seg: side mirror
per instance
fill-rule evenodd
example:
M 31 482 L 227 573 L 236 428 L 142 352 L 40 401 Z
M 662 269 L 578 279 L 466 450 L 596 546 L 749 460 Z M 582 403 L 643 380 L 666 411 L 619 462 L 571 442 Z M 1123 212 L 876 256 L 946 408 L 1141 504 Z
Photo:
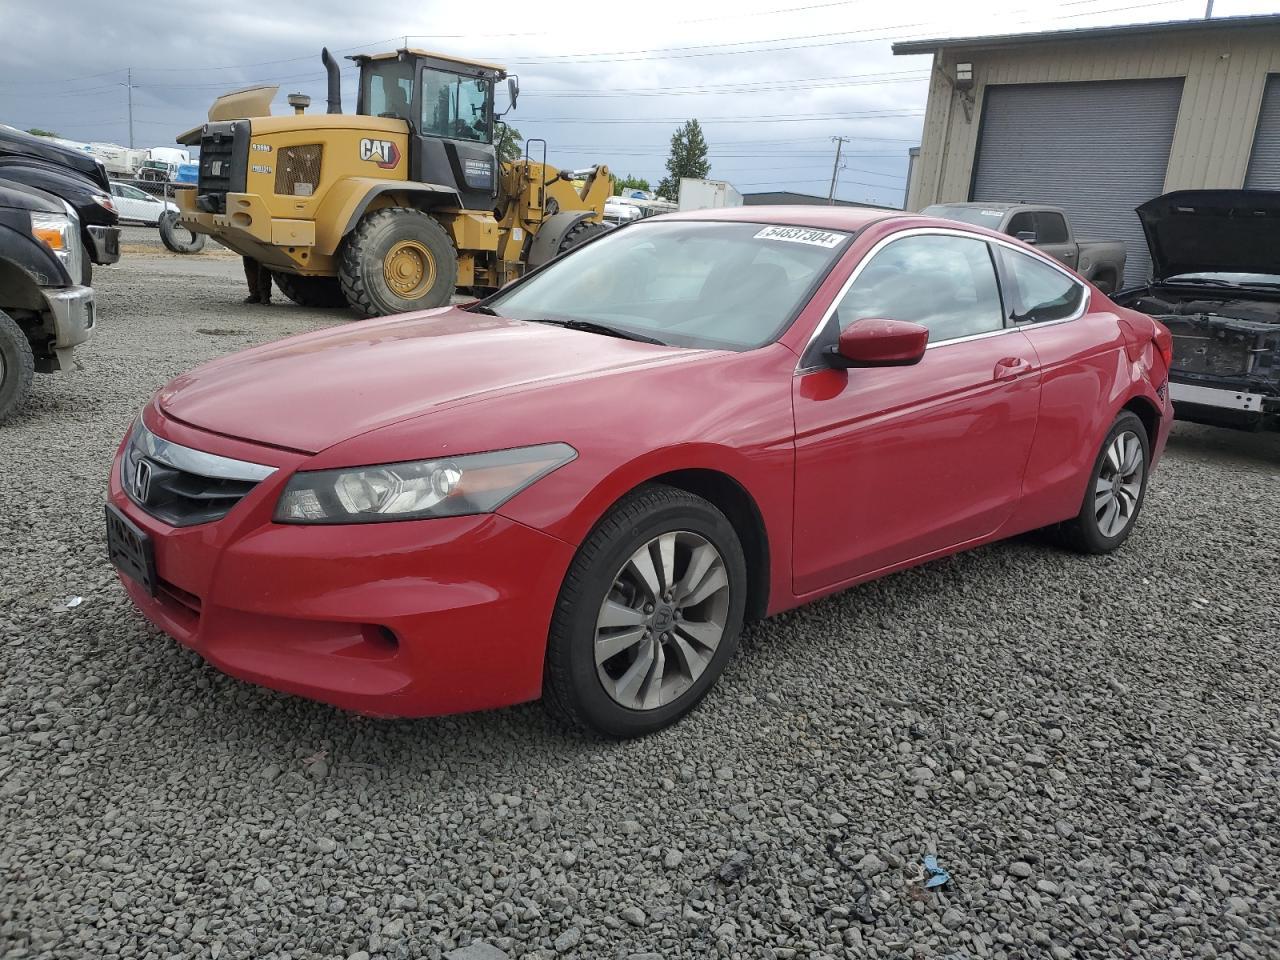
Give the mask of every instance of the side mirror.
M 1034 231 L 1019 231 L 1015 234 L 1015 238 L 1030 245 L 1035 245 L 1037 242 L 1037 233 Z
M 904 366 L 917 364 L 923 359 L 929 338 L 928 328 L 916 323 L 886 319 L 862 319 L 852 323 L 840 333 L 837 343 L 824 351 L 828 365 L 840 369 L 867 367 Z
M 514 76 L 508 76 L 507 82 L 509 97 L 510 109 L 515 109 L 518 100 L 519 88 L 518 78 Z

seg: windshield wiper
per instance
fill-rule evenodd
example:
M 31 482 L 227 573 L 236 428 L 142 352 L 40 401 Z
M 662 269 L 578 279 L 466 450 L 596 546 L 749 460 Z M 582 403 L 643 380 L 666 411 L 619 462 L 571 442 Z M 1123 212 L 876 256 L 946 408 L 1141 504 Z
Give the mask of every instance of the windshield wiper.
M 475 304 L 465 309 L 469 312 L 496 317 L 502 316 L 491 307 L 483 304 Z
M 627 340 L 665 346 L 670 346 L 666 342 L 656 338 L 621 328 L 586 320 L 574 319 L 561 320 L 546 318 L 539 318 L 532 321 L 551 324 L 568 329 L 614 337 Z
M 1230 281 L 1217 278 L 1197 277 L 1176 277 L 1164 282 L 1172 284 L 1203 285 L 1226 287 L 1236 287 L 1240 285 Z

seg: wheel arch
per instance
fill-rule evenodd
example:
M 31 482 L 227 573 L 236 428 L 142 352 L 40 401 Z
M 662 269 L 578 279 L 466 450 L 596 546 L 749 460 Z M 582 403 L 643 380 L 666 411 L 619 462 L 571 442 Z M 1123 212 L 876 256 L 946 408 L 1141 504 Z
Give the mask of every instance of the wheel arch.
M 573 228 L 583 221 L 597 215 L 595 210 L 585 210 L 560 212 L 547 217 L 542 221 L 530 247 L 527 264 L 529 270 L 540 266 L 555 258 L 562 240 Z
M 448 186 L 421 182 L 389 181 L 370 178 L 349 178 L 331 190 L 316 213 L 316 248 L 321 254 L 331 255 L 337 250 L 343 239 L 353 231 L 363 216 L 371 210 L 387 206 L 407 206 L 422 210 L 440 206 L 461 206 L 461 200 L 456 190 Z
M 1153 402 L 1143 395 L 1135 395 L 1126 402 L 1121 409 L 1133 412 L 1141 421 L 1146 431 L 1149 446 L 1153 448 L 1156 442 L 1161 418 L 1161 414 Z

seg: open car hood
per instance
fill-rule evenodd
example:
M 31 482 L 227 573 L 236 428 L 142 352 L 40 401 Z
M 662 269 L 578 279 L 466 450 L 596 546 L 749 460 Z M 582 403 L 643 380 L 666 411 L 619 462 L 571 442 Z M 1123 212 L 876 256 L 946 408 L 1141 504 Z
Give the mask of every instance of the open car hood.
M 1158 281 L 1182 274 L 1202 272 L 1228 272 L 1280 274 L 1280 191 L 1258 190 L 1186 190 L 1167 193 L 1136 208 L 1152 257 L 1154 279 Z

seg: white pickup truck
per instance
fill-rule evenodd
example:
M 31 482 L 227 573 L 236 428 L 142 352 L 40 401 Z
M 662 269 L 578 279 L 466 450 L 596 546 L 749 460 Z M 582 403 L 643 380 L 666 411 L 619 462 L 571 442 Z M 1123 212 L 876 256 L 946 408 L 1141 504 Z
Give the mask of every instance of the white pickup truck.
M 980 226 L 1003 233 L 1035 246 L 1075 270 L 1106 294 L 1117 290 L 1124 275 L 1126 251 L 1123 241 L 1077 241 L 1063 209 L 1054 206 L 1007 202 L 936 203 L 920 211 L 923 215 L 955 220 Z

